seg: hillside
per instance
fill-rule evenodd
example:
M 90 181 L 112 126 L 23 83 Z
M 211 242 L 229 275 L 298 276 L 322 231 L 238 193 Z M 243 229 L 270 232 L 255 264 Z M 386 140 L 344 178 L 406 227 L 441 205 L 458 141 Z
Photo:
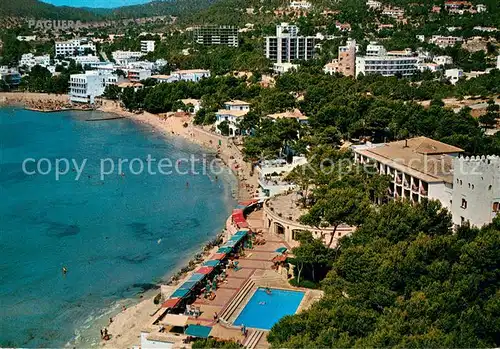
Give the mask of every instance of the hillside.
M 106 18 L 110 19 L 123 18 L 134 18 L 167 15 L 182 16 L 205 9 L 218 0 L 159 0 L 140 5 L 125 6 L 113 9 L 76 8 L 64 6 L 56 6 L 44 3 L 38 0 L 24 0 L 8 1 L 4 0 L 0 8 L 0 18 L 5 17 L 24 17 L 44 19 L 75 20 L 86 21 Z
M 99 18 L 96 14 L 84 9 L 62 6 L 55 6 L 36 0 L 3 0 L 0 9 L 0 17 L 24 17 L 44 19 L 77 20 L 84 21 L 93 20 Z

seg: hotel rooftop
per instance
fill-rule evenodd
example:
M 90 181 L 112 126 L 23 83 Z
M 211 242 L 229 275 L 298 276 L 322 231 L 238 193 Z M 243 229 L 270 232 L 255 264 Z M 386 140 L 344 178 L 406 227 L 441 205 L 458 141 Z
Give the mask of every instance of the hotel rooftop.
M 399 171 L 407 173 L 415 177 L 430 183 L 437 182 L 443 182 L 452 183 L 453 179 L 452 168 L 452 161 L 453 157 L 463 152 L 463 149 L 450 145 L 425 137 L 416 137 L 411 139 L 388 143 L 380 144 L 374 144 L 366 146 L 354 147 L 354 152 L 359 155 L 391 167 Z

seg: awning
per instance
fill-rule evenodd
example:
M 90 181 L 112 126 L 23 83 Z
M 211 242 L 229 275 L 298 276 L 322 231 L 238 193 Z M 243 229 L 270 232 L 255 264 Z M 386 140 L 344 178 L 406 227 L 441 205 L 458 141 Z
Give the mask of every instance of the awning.
M 239 228 L 248 228 L 249 226 L 247 222 L 245 221 L 241 222 L 237 222 L 236 224 L 238 227 Z
M 182 298 L 170 298 L 161 305 L 162 308 L 174 308 L 180 303 L 181 299 Z
M 253 199 L 252 200 L 248 200 L 244 201 L 238 203 L 238 206 L 242 206 L 246 207 L 254 205 L 254 204 L 258 203 L 259 200 Z
M 202 274 L 206 275 L 212 272 L 214 268 L 212 268 L 214 267 L 204 266 L 200 268 L 194 273 Z
M 285 255 L 277 255 L 279 256 L 275 256 L 272 260 L 274 262 L 282 262 L 286 261 L 288 257 Z
M 210 258 L 213 260 L 221 260 L 225 258 L 226 256 L 226 254 L 224 253 L 216 253 Z
M 217 254 L 222 254 L 220 253 L 226 254 L 232 252 L 232 248 L 230 247 L 222 247 L 217 250 Z
M 194 288 L 198 283 L 198 281 L 189 280 L 185 282 L 177 289 L 186 289 L 190 290 Z
M 199 325 L 189 325 L 186 330 L 185 334 L 190 336 L 202 338 L 208 338 L 210 333 L 212 329 L 212 327 L 205 326 Z
M 161 320 L 162 325 L 172 326 L 185 327 L 189 318 L 189 316 L 182 315 L 168 314 Z
M 236 232 L 233 236 L 246 236 L 248 234 L 248 230 L 240 230 Z
M 178 297 L 182 298 L 189 294 L 190 290 L 188 289 L 180 289 L 182 288 L 178 289 L 171 295 L 171 298 L 175 298 Z
M 200 281 L 204 279 L 205 275 L 201 274 L 197 274 L 196 273 L 192 274 L 192 275 L 188 281 L 192 281 L 196 282 Z
M 203 266 L 216 267 L 221 263 L 220 260 L 208 260 L 203 263 Z
M 222 248 L 227 247 L 233 248 L 237 244 L 239 240 L 233 240 L 231 239 L 225 243 L 222 247 Z
M 287 248 L 285 247 L 281 247 L 277 249 L 274 251 L 278 253 L 283 253 L 287 251 Z

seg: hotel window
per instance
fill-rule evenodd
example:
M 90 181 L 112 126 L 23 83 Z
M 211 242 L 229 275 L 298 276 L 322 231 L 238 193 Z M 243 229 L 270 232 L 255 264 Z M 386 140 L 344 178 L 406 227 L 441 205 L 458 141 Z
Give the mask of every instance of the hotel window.
M 467 207 L 467 202 L 466 200 L 462 198 L 461 207 L 461 208 L 466 209 Z
M 500 202 L 494 202 L 493 205 L 493 212 L 500 212 Z

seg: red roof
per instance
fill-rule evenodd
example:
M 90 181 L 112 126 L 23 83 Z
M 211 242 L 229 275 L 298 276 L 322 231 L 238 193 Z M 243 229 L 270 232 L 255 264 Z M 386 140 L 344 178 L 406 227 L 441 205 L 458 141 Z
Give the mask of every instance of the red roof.
M 164 308 L 174 308 L 178 305 L 181 300 L 181 298 L 171 298 L 164 302 L 161 307 Z
M 204 274 L 204 275 L 208 274 L 212 272 L 214 268 L 212 267 L 204 266 L 202 267 L 195 272 L 196 273 L 200 274 Z
M 221 260 L 225 258 L 226 256 L 226 254 L 224 253 L 217 253 L 210 257 L 212 258 L 209 259 L 214 260 Z

